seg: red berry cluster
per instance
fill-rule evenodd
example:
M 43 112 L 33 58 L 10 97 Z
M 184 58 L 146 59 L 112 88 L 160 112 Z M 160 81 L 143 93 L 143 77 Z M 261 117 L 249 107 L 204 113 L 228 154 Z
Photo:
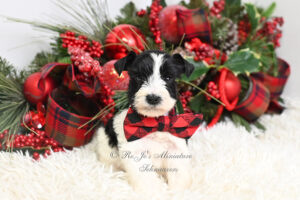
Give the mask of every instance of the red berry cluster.
M 239 39 L 238 41 L 239 45 L 243 44 L 246 40 L 249 34 L 251 29 L 251 25 L 248 19 L 244 19 L 244 20 L 239 21 L 238 26 L 238 39 Z
M 213 5 L 210 9 L 210 15 L 213 16 L 218 17 L 216 18 L 221 18 L 221 12 L 224 10 L 225 6 L 225 0 L 217 0 L 219 1 L 215 1 L 214 0 Z
M 23 148 L 30 147 L 34 149 L 34 150 L 38 150 L 45 149 L 44 155 L 45 157 L 51 153 L 50 149 L 51 149 L 55 152 L 57 152 L 64 151 L 63 147 L 58 144 L 55 140 L 46 136 L 44 131 L 37 129 L 32 128 L 34 129 L 32 129 L 35 133 L 32 132 L 26 135 L 19 135 L 15 136 L 13 140 L 12 145 L 14 148 Z M 36 160 L 37 159 L 39 158 L 39 154 L 38 152 L 34 152 L 33 156 Z
M 26 114 L 24 118 L 24 123 L 22 123 L 22 126 L 25 126 L 31 130 L 32 132 L 26 135 L 18 134 L 19 135 L 9 136 L 7 135 L 8 131 L 9 130 L 7 130 L 0 134 L 0 141 L 2 141 L 6 137 L 5 142 L 6 140 L 5 147 L 6 149 L 11 148 L 31 148 L 36 151 L 45 150 L 44 152 L 44 156 L 50 155 L 51 151 L 49 150 L 51 149 L 55 152 L 57 152 L 64 151 L 63 147 L 57 143 L 54 139 L 47 137 L 45 131 L 42 130 L 43 127 L 45 123 L 45 118 L 44 114 L 41 110 L 37 109 L 39 110 L 35 112 L 31 111 Z M 40 156 L 38 152 L 34 152 L 33 155 L 34 159 L 38 160 Z M 1 143 L 0 148 L 2 148 L 2 144 Z
M 207 89 L 206 89 L 208 93 L 217 99 L 221 98 L 220 97 L 220 94 L 218 88 L 218 87 L 215 82 L 211 81 L 210 81 L 207 86 Z M 211 97 L 207 95 L 206 96 L 207 100 L 210 101 L 211 99 Z
M 136 14 L 137 16 L 142 17 L 146 14 L 146 10 L 145 9 L 141 9 L 141 10 L 136 12 Z
M 155 43 L 159 45 L 161 51 L 162 49 L 162 44 L 161 33 L 159 27 L 159 14 L 163 7 L 160 4 L 160 0 L 153 0 L 153 2 L 150 8 L 149 23 L 150 30 L 153 34 L 155 38 Z
M 190 91 L 187 91 L 180 93 L 180 100 L 184 110 L 184 113 L 192 113 L 191 109 L 187 106 L 190 101 L 192 96 L 192 92 Z
M 70 31 L 66 31 L 65 33 L 60 34 L 63 44 L 62 45 L 63 48 L 76 47 L 77 47 L 89 53 L 91 56 L 92 57 L 100 58 L 101 56 L 104 52 L 102 49 L 102 45 L 99 42 L 95 41 L 90 42 L 86 36 L 80 35 L 77 38 L 75 34 L 75 33 Z
M 205 43 L 201 42 L 202 41 L 198 38 L 194 38 L 190 40 L 192 41 L 186 42 L 185 43 L 185 48 L 191 51 L 195 52 L 194 60 L 197 61 L 204 60 L 208 60 L 208 58 L 212 58 L 214 55 L 214 48 L 211 46 Z
M 24 122 L 26 126 L 31 127 L 38 129 L 40 129 L 45 125 L 45 121 L 44 112 L 43 112 L 39 110 L 37 112 L 31 111 L 28 112 L 24 117 Z M 24 125 L 22 122 L 22 126 Z
M 270 21 L 266 21 L 261 29 L 257 32 L 257 36 L 260 37 L 266 37 L 273 43 L 275 47 L 279 47 L 280 46 L 280 42 L 279 41 L 282 36 L 282 31 L 278 28 L 284 25 L 284 21 L 282 17 L 274 17 L 276 18 L 272 18 Z
M 84 75 L 88 77 L 93 76 L 97 76 L 101 70 L 100 64 L 98 60 L 93 59 L 89 53 L 78 47 L 74 47 L 70 46 L 68 49 L 68 52 L 71 56 L 71 60 L 74 64 L 74 65 L 78 67 L 79 71 L 83 73 Z
M 111 107 L 111 108 L 108 113 L 104 113 L 104 115 L 101 120 L 105 125 L 112 116 L 113 118 L 113 115 L 115 111 L 115 103 L 112 97 L 115 93 L 114 91 L 110 89 L 107 85 L 104 84 L 101 88 L 100 96 L 99 96 L 101 104 L 102 103 L 103 108 L 108 106 Z M 100 76 L 99 78 L 102 84 L 104 82 L 102 78 Z

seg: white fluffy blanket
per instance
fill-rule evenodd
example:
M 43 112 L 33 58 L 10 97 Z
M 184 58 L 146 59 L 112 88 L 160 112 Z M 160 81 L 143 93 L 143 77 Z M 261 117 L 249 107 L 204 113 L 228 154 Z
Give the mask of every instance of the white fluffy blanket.
M 166 186 L 159 191 L 153 191 L 153 195 L 150 199 L 175 199 L 182 200 L 201 199 L 205 200 L 218 199 L 227 199 L 250 200 L 259 199 L 274 200 L 278 199 L 283 200 L 300 199 L 300 101 L 288 100 L 286 102 L 288 109 L 281 115 L 266 115 L 260 119 L 267 129 L 265 133 L 255 129 L 250 135 L 244 128 L 237 128 L 230 122 L 220 123 L 208 131 L 195 134 L 190 141 L 190 148 L 193 156 L 192 163 L 193 167 L 191 172 L 193 176 L 193 183 L 189 190 L 182 193 L 171 191 Z M 144 195 L 135 194 L 126 180 L 126 172 L 113 172 L 109 166 L 105 166 L 97 160 L 95 152 L 95 143 L 85 146 L 66 153 L 55 153 L 46 159 L 42 159 L 38 162 L 33 161 L 29 156 L 23 156 L 17 153 L 0 153 L 0 200 L 52 200 L 56 199 L 61 200 L 86 200 L 102 199 L 107 200 L 114 199 L 118 200 L 125 199 L 147 199 Z

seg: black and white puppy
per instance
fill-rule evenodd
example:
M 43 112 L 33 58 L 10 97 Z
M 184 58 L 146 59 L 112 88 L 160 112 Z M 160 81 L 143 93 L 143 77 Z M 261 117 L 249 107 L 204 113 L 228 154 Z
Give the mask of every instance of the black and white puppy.
M 190 159 L 164 158 L 167 156 L 156 156 L 166 152 L 169 154 L 177 155 L 181 154 L 185 155 L 189 155 L 189 153 L 185 139 L 176 137 L 167 132 L 155 132 L 135 141 L 127 142 L 124 133 L 123 125 L 128 109 L 126 109 L 115 115 L 108 123 L 106 127 L 99 128 L 97 135 L 98 148 L 97 151 L 99 158 L 102 162 L 113 165 L 126 171 L 130 182 L 134 188 L 141 191 L 150 190 L 156 187 L 161 187 L 162 182 L 155 170 L 150 170 L 154 168 L 165 169 L 162 174 L 167 180 L 169 187 L 173 189 L 184 189 L 188 187 L 191 181 L 190 170 Z M 120 75 L 123 70 L 127 70 L 129 74 L 130 78 L 128 93 L 129 104 L 138 114 L 149 117 L 157 117 L 166 115 L 176 104 L 177 93 L 175 80 L 183 74 L 189 75 L 194 71 L 194 66 L 182 58 L 181 54 L 175 54 L 171 56 L 161 51 L 146 51 L 138 55 L 133 52 L 131 52 L 125 57 L 115 63 L 115 69 Z M 177 169 L 174 171 L 168 171 L 168 168 Z

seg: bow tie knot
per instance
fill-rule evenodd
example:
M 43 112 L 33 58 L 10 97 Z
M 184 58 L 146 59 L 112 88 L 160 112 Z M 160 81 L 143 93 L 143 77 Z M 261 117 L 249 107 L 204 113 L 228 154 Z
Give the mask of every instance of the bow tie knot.
M 146 117 L 142 116 L 137 113 L 131 108 L 129 108 L 127 115 L 124 122 L 124 131 L 127 141 L 133 141 L 139 139 L 148 135 L 154 132 L 168 132 L 177 137 L 188 139 L 193 135 L 201 123 L 203 118 L 203 114 L 194 114 L 190 113 L 175 115 L 175 108 L 169 114 L 169 116 L 161 116 L 156 118 L 152 117 Z

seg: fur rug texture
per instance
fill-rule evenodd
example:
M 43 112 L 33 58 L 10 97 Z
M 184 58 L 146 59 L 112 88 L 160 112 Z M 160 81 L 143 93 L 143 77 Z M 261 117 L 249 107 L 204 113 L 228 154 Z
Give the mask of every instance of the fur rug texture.
M 95 151 L 96 145 L 95 141 L 83 147 L 64 153 L 54 153 L 47 158 L 39 161 L 33 161 L 28 155 L 24 156 L 19 153 L 0 153 L 0 200 L 52 200 L 56 199 L 63 200 L 97 200 L 101 199 L 106 200 L 114 199 L 119 200 L 126 199 L 131 200 L 158 199 L 169 200 L 167 199 L 190 200 L 198 199 L 209 200 L 217 199 L 260 200 L 285 200 L 300 199 L 300 101 L 286 99 L 287 108 L 282 115 L 265 115 L 259 120 L 268 128 L 265 132 L 255 129 L 249 134 L 243 127 L 236 127 L 230 122 L 219 123 L 212 129 L 195 134 L 190 141 L 189 147 L 193 157 L 192 162 L 193 167 L 191 172 L 193 179 L 192 185 L 189 190 L 182 192 L 170 191 L 166 185 L 158 191 L 154 191 L 151 197 L 135 193 L 126 180 L 126 173 L 121 171 L 113 171 L 110 166 L 106 166 L 98 161 Z

